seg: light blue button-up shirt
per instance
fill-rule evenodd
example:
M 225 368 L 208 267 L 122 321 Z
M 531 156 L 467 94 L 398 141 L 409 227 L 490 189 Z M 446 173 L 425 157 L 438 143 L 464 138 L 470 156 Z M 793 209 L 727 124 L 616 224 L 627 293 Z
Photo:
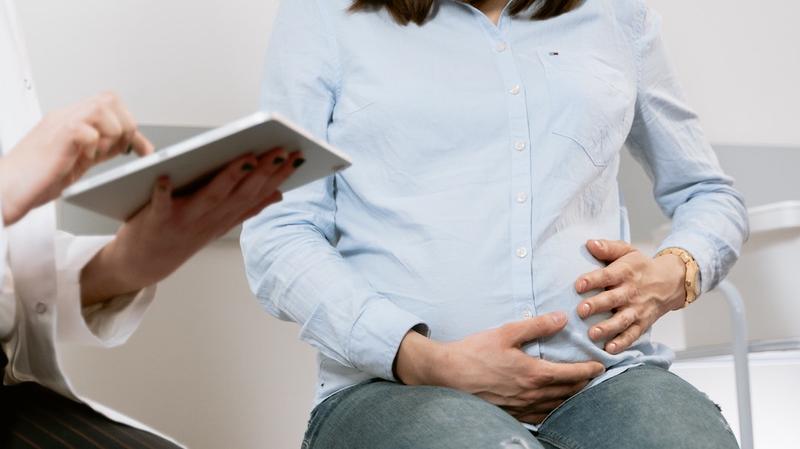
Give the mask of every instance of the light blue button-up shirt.
M 617 185 L 620 152 L 626 144 L 653 179 L 654 193 L 664 212 L 673 219 L 673 231 L 662 245 L 686 248 L 700 264 L 703 290 L 711 289 L 734 263 L 748 231 L 743 201 L 721 169 L 691 109 L 686 104 L 660 41 L 659 18 L 640 0 L 587 0 L 577 10 L 544 22 L 503 15 L 497 27 L 477 9 L 459 2 L 443 0 L 435 16 L 424 26 L 396 24 L 386 11 L 349 13 L 350 0 L 284 0 L 275 23 L 268 56 L 263 106 L 281 113 L 353 156 L 351 169 L 287 194 L 285 200 L 246 223 L 241 240 L 252 290 L 272 315 L 301 324 L 301 338 L 320 350 L 317 402 L 342 389 L 372 377 L 393 379 L 392 364 L 401 341 L 410 328 L 427 329 L 434 340 L 450 341 L 510 322 L 554 311 L 566 311 L 570 320 L 564 332 L 524 347 L 529 355 L 553 361 L 599 360 L 609 369 L 595 384 L 637 364 L 669 365 L 672 352 L 643 336 L 631 349 L 613 356 L 587 337 L 589 327 L 609 317 L 605 313 L 583 321 L 574 310 L 582 298 L 573 287 L 578 276 L 602 266 L 585 250 L 586 239 L 628 239 L 628 219 Z

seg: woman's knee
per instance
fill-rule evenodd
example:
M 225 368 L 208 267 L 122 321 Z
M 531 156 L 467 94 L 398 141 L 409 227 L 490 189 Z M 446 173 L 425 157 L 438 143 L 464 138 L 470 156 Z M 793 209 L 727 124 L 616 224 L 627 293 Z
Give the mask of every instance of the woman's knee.
M 423 386 L 405 386 L 387 382 L 376 382 L 359 387 L 336 405 L 335 409 L 330 411 L 315 438 L 308 447 L 314 449 L 350 448 L 393 449 L 411 448 L 456 449 L 472 448 L 489 449 L 542 449 L 528 430 L 501 409 L 472 395 L 446 388 Z

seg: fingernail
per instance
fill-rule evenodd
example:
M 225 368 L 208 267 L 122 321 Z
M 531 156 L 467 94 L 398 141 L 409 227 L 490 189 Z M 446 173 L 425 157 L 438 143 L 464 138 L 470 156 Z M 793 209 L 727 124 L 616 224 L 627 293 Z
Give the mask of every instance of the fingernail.
M 602 249 L 603 249 L 604 245 L 600 240 L 594 240 L 594 243 L 597 248 Z
M 298 168 L 302 166 L 306 161 L 305 159 L 301 158 L 294 160 L 293 166 L 294 168 Z
M 244 165 L 243 163 L 242 170 L 245 172 L 249 172 L 253 170 L 254 170 L 255 166 L 250 163 L 245 163 Z
M 554 312 L 556 313 L 551 314 L 551 318 L 555 325 L 556 324 L 562 324 L 566 319 L 566 315 L 562 312 Z
M 276 157 L 273 162 L 274 162 L 275 165 L 280 165 L 284 163 L 285 162 L 285 158 L 281 157 Z
M 584 279 L 580 281 L 579 286 L 579 292 L 583 292 L 588 286 L 588 281 L 585 279 Z
M 617 344 L 615 343 L 609 343 L 608 346 L 608 352 L 609 352 L 613 353 L 617 351 Z
M 588 303 L 584 303 L 581 307 L 581 314 L 585 317 L 589 315 L 591 311 L 591 307 Z
M 601 335 L 602 331 L 600 328 L 596 327 L 591 330 L 592 336 L 594 338 L 599 338 Z

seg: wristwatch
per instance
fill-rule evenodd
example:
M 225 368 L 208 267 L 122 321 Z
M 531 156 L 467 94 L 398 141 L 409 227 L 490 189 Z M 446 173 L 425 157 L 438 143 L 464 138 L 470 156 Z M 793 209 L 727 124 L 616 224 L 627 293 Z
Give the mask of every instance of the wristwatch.
M 700 293 L 699 288 L 699 266 L 695 260 L 689 252 L 681 248 L 675 247 L 669 247 L 658 252 L 656 257 L 667 254 L 676 255 L 684 262 L 686 269 L 685 282 L 686 298 L 683 308 L 685 308 L 696 300 Z

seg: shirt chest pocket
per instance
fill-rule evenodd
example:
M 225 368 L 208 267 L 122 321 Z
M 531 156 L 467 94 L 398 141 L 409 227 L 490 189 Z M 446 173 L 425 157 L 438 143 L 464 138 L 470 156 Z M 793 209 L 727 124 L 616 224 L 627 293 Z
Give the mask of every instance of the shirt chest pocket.
M 606 61 L 600 56 L 589 53 L 577 53 L 543 50 L 538 53 L 545 70 L 550 110 L 550 124 L 552 133 L 572 141 L 582 148 L 593 164 L 600 167 L 608 165 L 617 156 L 627 137 L 633 120 L 635 99 L 635 82 L 621 69 Z

